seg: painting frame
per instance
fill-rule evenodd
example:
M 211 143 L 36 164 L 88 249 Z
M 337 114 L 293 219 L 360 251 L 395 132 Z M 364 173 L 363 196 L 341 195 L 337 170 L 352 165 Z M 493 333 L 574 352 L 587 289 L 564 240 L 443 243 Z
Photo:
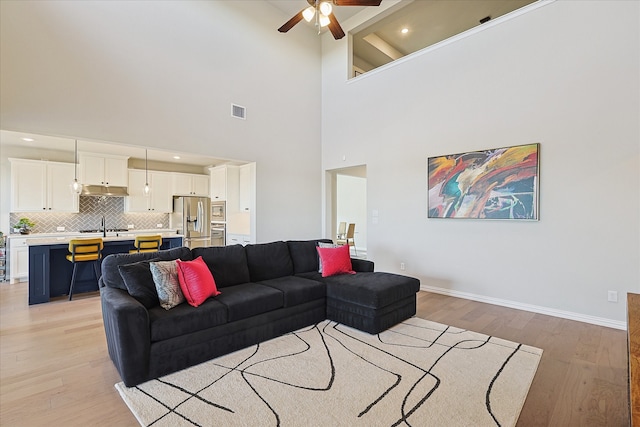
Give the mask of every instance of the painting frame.
M 427 157 L 427 218 L 512 220 L 539 221 L 539 163 L 540 143 L 527 144 Z

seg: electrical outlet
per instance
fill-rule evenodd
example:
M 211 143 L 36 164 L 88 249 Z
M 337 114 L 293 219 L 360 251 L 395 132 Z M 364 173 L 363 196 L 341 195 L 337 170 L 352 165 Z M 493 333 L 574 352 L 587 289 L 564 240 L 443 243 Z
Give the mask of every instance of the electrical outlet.
M 402 262 L 400 264 L 400 270 L 404 271 L 405 269 L 405 264 L 406 263 Z
M 129 229 L 134 229 L 134 224 L 128 224 L 127 227 Z
M 57 226 L 56 229 L 57 231 L 62 232 L 60 231 L 65 231 L 65 227 L 63 226 Z
M 608 291 L 608 301 L 611 302 L 618 302 L 618 295 L 617 291 L 610 291 L 612 290 Z
M 158 228 L 162 228 L 163 226 L 163 224 L 161 223 L 157 223 L 156 226 Z

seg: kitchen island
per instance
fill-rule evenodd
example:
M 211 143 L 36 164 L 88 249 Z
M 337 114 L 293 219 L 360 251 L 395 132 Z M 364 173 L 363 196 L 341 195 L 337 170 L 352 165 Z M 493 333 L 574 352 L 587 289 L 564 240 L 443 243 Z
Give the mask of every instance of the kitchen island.
M 28 243 L 29 249 L 29 305 L 49 302 L 51 297 L 68 295 L 73 268 L 73 264 L 65 259 L 67 257 L 69 240 L 78 236 L 48 237 L 29 239 Z M 121 253 L 127 253 L 134 248 L 135 235 L 127 233 L 109 233 L 104 239 L 103 258 L 110 254 Z M 98 283 L 92 268 L 83 265 L 78 267 L 74 290 L 74 294 L 98 290 Z M 163 240 L 162 249 L 168 249 L 182 246 L 182 235 L 167 232 L 161 233 Z M 101 235 L 86 234 L 86 237 L 100 237 Z

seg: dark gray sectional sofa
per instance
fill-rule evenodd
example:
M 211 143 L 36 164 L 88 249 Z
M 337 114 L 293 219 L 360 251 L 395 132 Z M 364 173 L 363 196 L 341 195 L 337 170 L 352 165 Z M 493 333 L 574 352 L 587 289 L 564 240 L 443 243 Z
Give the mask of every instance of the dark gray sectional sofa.
M 321 321 L 327 318 L 371 333 L 377 333 L 415 314 L 419 281 L 414 278 L 387 273 L 373 272 L 373 262 L 352 258 L 353 273 L 322 278 L 319 272 L 317 242 L 332 242 L 321 238 L 319 240 L 276 242 L 255 245 L 199 248 L 176 248 L 155 253 L 113 254 L 103 259 L 100 286 L 102 310 L 109 354 L 126 385 L 130 387 Z M 148 308 L 129 294 L 118 267 L 151 260 L 191 260 L 200 256 L 204 259 L 221 294 L 196 307 L 183 303 L 167 311 L 158 305 Z

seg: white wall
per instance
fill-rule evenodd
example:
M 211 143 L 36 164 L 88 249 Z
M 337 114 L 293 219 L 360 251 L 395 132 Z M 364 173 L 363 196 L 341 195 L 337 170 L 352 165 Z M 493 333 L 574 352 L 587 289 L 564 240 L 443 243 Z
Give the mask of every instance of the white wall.
M 179 147 L 180 151 L 257 162 L 257 241 L 269 241 L 278 239 L 318 237 L 321 232 L 320 136 L 320 43 L 313 31 L 293 31 L 284 35 L 275 31 L 288 17 L 263 1 L 51 1 L 1 1 L 0 9 L 0 129 L 64 136 L 169 149 Z M 247 121 L 230 118 L 231 102 L 247 107 Z
M 368 200 L 368 258 L 376 261 L 376 269 L 398 272 L 400 262 L 406 263 L 406 273 L 421 278 L 422 284 L 452 294 L 500 302 L 619 327 L 624 325 L 626 291 L 640 292 L 640 125 L 640 62 L 640 2 L 558 0 L 508 20 L 493 22 L 474 34 L 429 50 L 399 63 L 347 82 L 347 39 L 337 43 L 323 38 L 322 170 L 366 164 Z M 426 219 L 426 159 L 430 156 L 540 142 L 540 222 Z M 618 291 L 619 303 L 607 303 L 607 290 Z M 378 210 L 378 224 L 371 224 L 371 211 Z

